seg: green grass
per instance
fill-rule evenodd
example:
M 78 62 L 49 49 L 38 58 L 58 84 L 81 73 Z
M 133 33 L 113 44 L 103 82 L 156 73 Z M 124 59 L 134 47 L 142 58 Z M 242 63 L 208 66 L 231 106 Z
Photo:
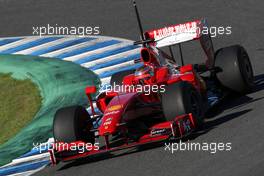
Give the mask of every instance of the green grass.
M 40 93 L 37 86 L 29 80 L 17 80 L 11 77 L 11 74 L 0 74 L 0 126 L 1 124 L 0 131 L 0 144 L 2 144 L 15 135 L 25 126 L 30 122 L 35 115 L 39 109 L 41 105 L 41 98 Z

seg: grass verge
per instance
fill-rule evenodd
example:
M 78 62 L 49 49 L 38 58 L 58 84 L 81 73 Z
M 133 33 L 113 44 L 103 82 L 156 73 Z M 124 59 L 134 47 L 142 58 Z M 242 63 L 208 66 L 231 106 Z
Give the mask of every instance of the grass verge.
M 2 144 L 15 135 L 25 126 L 29 123 L 38 111 L 41 105 L 41 98 L 40 93 L 37 86 L 28 79 L 26 80 L 18 80 L 11 77 L 11 74 L 0 74 L 0 122 L 1 126 L 0 131 L 0 144 Z

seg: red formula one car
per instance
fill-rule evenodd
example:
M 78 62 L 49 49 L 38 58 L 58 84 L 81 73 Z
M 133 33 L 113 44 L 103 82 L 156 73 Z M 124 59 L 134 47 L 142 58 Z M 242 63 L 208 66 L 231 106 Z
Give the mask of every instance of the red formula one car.
M 89 115 L 85 108 L 80 106 L 66 107 L 57 111 L 54 120 L 53 128 L 56 144 L 51 151 L 51 159 L 54 164 L 60 161 L 66 161 L 73 160 L 98 154 L 107 153 L 144 144 L 171 139 L 179 139 L 190 134 L 197 129 L 202 128 L 205 112 L 223 98 L 227 90 L 245 94 L 253 88 L 253 70 L 247 53 L 243 47 L 236 45 L 220 49 L 214 53 L 213 45 L 209 34 L 204 34 L 199 31 L 206 25 L 205 20 L 200 20 L 149 31 L 143 33 L 137 9 L 135 4 L 136 13 L 141 31 L 141 41 L 134 43 L 142 45 L 140 61 L 144 64 L 141 68 L 131 71 L 124 71 L 113 75 L 111 81 L 112 88 L 105 92 L 100 93 L 93 102 L 91 94 L 96 93 L 96 87 L 86 87 L 86 92 L 91 106 L 92 114 Z M 181 65 L 177 64 L 172 53 L 172 46 L 178 45 L 181 56 L 181 43 L 186 41 L 197 40 L 200 44 L 207 57 L 206 61 L 201 64 L 184 64 L 182 56 L 181 59 Z M 166 54 L 161 48 L 166 47 L 170 50 L 170 54 Z M 95 103 L 100 112 L 95 112 L 94 103 Z M 103 143 L 98 144 L 98 138 L 102 139 Z M 119 87 L 118 92 L 112 87 Z

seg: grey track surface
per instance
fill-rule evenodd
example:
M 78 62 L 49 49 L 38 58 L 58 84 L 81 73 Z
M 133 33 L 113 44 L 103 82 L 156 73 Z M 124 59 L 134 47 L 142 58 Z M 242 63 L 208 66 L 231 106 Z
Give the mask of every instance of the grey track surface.
M 110 176 L 115 175 L 151 175 L 155 176 L 166 175 L 191 176 L 195 175 L 210 176 L 237 175 L 244 176 L 263 175 L 264 167 L 264 98 L 264 48 L 263 44 L 264 34 L 263 0 L 244 1 L 240 0 L 198 0 L 181 1 L 169 0 L 143 0 L 138 3 L 144 26 L 148 29 L 159 27 L 170 24 L 178 23 L 203 17 L 207 18 L 210 25 L 215 26 L 232 26 L 232 35 L 213 38 L 216 50 L 221 47 L 239 43 L 247 49 L 252 61 L 255 71 L 257 86 L 254 92 L 246 96 L 227 100 L 216 111 L 216 115 L 207 122 L 208 131 L 196 137 L 190 142 L 232 142 L 232 150 L 228 152 L 218 151 L 215 155 L 208 152 L 186 151 L 180 151 L 172 154 L 164 150 L 163 146 L 143 151 L 108 159 L 89 162 L 60 164 L 55 167 L 49 167 L 35 175 L 106 175 Z M 0 36 L 32 35 L 32 26 L 38 26 L 50 24 L 55 24 L 69 26 L 99 26 L 103 35 L 122 37 L 136 40 L 139 36 L 133 9 L 130 0 L 55 0 L 0 0 Z M 189 51 L 184 48 L 185 53 L 195 56 L 198 54 L 193 50 Z M 196 57 L 192 57 L 192 62 L 196 61 Z

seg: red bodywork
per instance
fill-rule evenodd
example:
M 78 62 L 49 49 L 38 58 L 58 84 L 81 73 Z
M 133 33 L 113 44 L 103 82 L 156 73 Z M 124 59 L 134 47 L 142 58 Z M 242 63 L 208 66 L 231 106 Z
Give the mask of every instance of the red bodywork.
M 154 106 L 161 102 L 159 93 L 152 92 L 148 95 L 137 91 L 124 90 L 117 92 L 113 91 L 103 93 L 98 96 L 96 101 L 96 105 L 103 114 L 100 126 L 96 129 L 98 136 L 104 138 L 105 145 L 99 148 L 99 150 L 92 149 L 83 153 L 77 153 L 67 156 L 62 154 L 69 151 L 62 150 L 51 150 L 51 159 L 54 164 L 58 161 L 67 161 L 102 153 L 109 152 L 144 144 L 171 138 L 181 138 L 191 133 L 196 127 L 195 121 L 192 116 L 192 114 L 185 114 L 175 117 L 175 119 L 171 121 L 159 121 L 155 122 L 155 118 L 162 116 L 162 113 L 155 114 L 154 112 L 162 112 L 159 106 Z M 134 74 L 128 75 L 123 78 L 123 85 L 152 85 L 165 86 L 176 82 L 185 81 L 190 82 L 198 92 L 203 93 L 205 89 L 202 79 L 199 76 L 195 71 L 192 65 L 188 65 L 180 66 L 177 73 L 172 73 L 168 67 L 162 64 L 162 59 L 167 55 L 155 47 L 156 42 L 154 41 L 141 49 L 141 60 L 144 64 L 145 67 L 151 68 L 154 74 L 152 75 L 142 75 L 138 76 Z M 127 124 L 138 118 L 141 118 L 143 115 L 145 119 L 153 119 L 148 128 L 143 134 L 137 136 L 137 138 L 131 141 L 129 134 L 133 134 L 137 128 L 128 129 Z M 91 105 L 93 115 L 96 116 L 90 94 L 95 93 L 95 87 L 89 87 L 85 90 Z M 111 146 L 110 136 L 118 135 L 122 137 L 118 137 L 124 142 L 117 146 Z M 155 39 L 154 37 L 158 31 L 150 31 L 146 33 L 149 38 Z M 140 80 L 144 77 L 150 77 L 142 83 Z M 194 38 L 195 40 L 201 36 L 199 35 Z M 199 20 L 194 22 L 199 23 Z M 210 48 L 206 48 L 208 50 L 209 52 Z M 77 143 L 81 141 L 76 141 Z

